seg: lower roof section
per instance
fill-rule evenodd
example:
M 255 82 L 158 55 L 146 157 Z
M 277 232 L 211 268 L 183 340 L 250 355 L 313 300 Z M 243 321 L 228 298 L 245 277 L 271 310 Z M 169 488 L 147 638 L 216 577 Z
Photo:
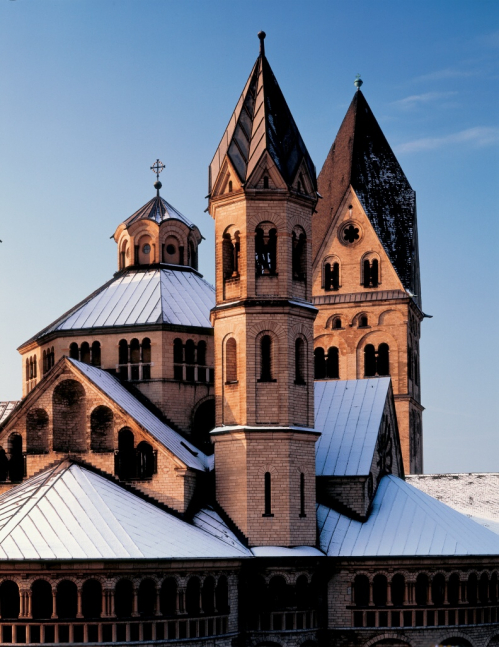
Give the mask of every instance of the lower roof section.
M 400 479 L 391 475 L 381 478 L 368 520 L 360 523 L 323 505 L 318 505 L 318 524 L 320 536 L 320 547 L 328 556 L 345 557 L 388 557 L 494 555 L 499 555 L 499 536 Z

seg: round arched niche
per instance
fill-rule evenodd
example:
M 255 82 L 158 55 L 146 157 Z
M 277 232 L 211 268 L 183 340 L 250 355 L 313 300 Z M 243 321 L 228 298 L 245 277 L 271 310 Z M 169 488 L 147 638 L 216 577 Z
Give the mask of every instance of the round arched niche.
M 215 428 L 215 402 L 213 397 L 202 402 L 197 408 L 194 413 L 191 429 L 192 438 L 192 442 L 207 455 L 211 455 L 214 451 L 214 447 L 211 441 L 210 432 Z

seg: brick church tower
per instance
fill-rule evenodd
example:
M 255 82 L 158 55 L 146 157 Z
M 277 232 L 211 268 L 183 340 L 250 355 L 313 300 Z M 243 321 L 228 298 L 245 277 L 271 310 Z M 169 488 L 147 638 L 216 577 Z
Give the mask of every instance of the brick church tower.
M 317 201 L 315 168 L 264 53 L 264 34 L 260 32 L 260 53 L 210 166 L 209 211 L 215 221 L 216 251 L 216 306 L 212 311 L 215 339 L 215 367 L 216 425 L 214 432 L 217 500 L 247 537 L 251 545 L 314 545 L 316 541 L 315 504 L 315 447 L 312 350 L 313 346 L 313 326 L 317 311 L 310 302 L 312 285 L 311 258 L 312 215 Z
M 356 79 L 357 90 L 318 178 L 318 190 L 323 199 L 319 200 L 313 222 L 313 301 L 320 311 L 315 323 L 315 378 L 320 379 L 354 379 L 386 375 L 391 377 L 405 469 L 405 473 L 421 473 L 423 468 L 422 453 L 422 408 L 420 400 L 419 341 L 422 318 L 415 192 L 411 187 L 360 89 L 361 79 Z

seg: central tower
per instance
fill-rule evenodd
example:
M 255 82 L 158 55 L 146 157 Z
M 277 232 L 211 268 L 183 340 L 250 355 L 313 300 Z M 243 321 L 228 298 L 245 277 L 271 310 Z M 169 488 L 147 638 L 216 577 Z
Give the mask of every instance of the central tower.
M 317 311 L 311 303 L 311 221 L 317 198 L 315 168 L 265 55 L 264 33 L 260 32 L 260 53 L 210 166 L 209 211 L 215 222 L 216 250 L 216 307 L 211 311 L 215 334 L 215 371 L 216 427 L 212 433 L 215 449 L 216 487 L 217 500 L 249 540 L 250 545 L 314 545 L 316 537 L 315 510 L 315 442 L 313 388 L 313 326 Z

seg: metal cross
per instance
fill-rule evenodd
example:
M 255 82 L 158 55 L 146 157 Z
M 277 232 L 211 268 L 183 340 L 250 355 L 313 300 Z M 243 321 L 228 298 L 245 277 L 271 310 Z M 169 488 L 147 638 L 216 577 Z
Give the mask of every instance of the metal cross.
M 157 180 L 159 180 L 159 175 L 165 167 L 165 166 L 158 158 L 155 163 L 149 168 L 152 170 L 156 173 L 157 177 Z

